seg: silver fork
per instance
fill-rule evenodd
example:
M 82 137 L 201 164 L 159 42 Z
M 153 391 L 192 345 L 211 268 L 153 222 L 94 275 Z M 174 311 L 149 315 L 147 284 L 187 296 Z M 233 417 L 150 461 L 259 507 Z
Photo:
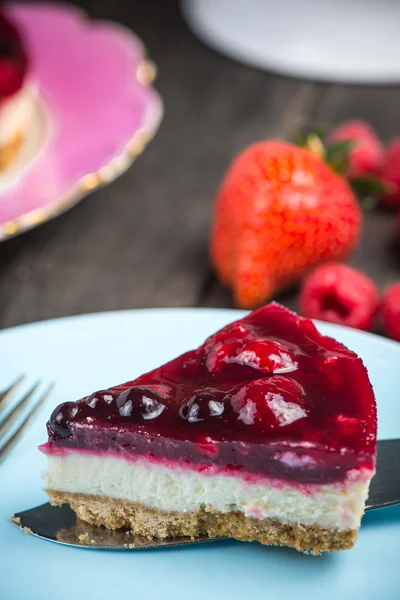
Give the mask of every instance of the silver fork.
M 19 376 L 15 382 L 8 388 L 0 393 L 0 462 L 2 462 L 6 456 L 14 446 L 27 426 L 32 420 L 48 397 L 54 385 L 49 385 L 45 391 L 26 414 L 23 420 L 11 436 L 7 439 L 5 439 L 6 434 L 16 422 L 20 414 L 26 409 L 31 398 L 39 388 L 40 382 L 36 382 L 24 395 L 10 411 L 9 413 L 1 417 L 5 409 L 13 398 L 24 379 L 24 376 Z

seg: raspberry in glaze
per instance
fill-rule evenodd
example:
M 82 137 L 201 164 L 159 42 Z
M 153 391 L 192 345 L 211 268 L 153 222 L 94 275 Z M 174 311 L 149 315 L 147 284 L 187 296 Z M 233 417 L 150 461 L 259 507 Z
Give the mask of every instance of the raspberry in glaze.
M 41 448 L 48 454 L 70 449 L 101 453 L 110 452 L 129 459 L 141 455 L 154 460 L 175 461 L 198 468 L 215 465 L 226 470 L 236 470 L 306 483 L 339 481 L 353 468 L 374 468 L 376 448 L 376 409 L 374 396 L 367 372 L 360 358 L 341 344 L 320 334 L 310 320 L 300 317 L 277 304 L 273 303 L 228 326 L 207 339 L 203 345 L 128 383 L 96 393 L 75 403 L 67 402 L 56 408 L 48 424 L 49 442 Z M 213 452 L 203 451 L 207 444 Z

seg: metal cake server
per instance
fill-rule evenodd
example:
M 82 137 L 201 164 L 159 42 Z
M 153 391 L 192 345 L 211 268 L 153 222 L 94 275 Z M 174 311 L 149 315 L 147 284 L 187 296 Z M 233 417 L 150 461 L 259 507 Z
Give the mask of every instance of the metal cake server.
M 151 540 L 135 535 L 133 531 L 125 530 L 112 531 L 102 527 L 92 526 L 78 519 L 75 514 L 69 506 L 55 507 L 47 503 L 12 515 L 11 520 L 25 532 L 47 540 L 81 548 L 122 550 L 143 549 L 178 546 L 216 541 L 205 536 L 192 539 L 187 537 L 173 538 L 162 540 Z M 366 505 L 366 511 L 400 504 L 400 439 L 378 441 L 378 448 L 377 472 L 371 483 L 369 496 Z

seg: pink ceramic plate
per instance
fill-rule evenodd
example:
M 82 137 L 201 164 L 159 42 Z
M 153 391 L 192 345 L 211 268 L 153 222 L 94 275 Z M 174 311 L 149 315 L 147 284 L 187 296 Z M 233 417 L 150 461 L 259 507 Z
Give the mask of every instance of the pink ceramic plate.
M 17 165 L 0 178 L 0 240 L 16 234 L 56 216 L 73 205 L 91 190 L 114 179 L 129 166 L 155 132 L 162 116 L 162 102 L 158 94 L 150 85 L 155 69 L 145 57 L 142 42 L 128 30 L 113 23 L 88 20 L 81 11 L 64 5 L 34 4 L 13 4 L 6 9 L 26 37 L 30 50 L 33 84 L 37 86 L 38 98 L 36 126 L 39 130 L 31 133 L 30 147 Z

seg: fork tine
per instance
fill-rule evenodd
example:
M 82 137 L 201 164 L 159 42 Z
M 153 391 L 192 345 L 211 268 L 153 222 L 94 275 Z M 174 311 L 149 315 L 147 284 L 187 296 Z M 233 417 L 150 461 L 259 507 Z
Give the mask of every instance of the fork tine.
M 22 382 L 25 376 L 21 375 L 14 382 L 11 386 L 2 392 L 0 394 L 0 403 L 1 409 L 5 409 L 4 408 L 8 403 L 14 393 Z
M 41 407 L 47 399 L 53 389 L 54 384 L 50 384 L 41 397 L 36 403 L 26 417 L 22 424 L 18 428 L 13 435 L 9 438 L 7 442 L 0 447 L 0 464 L 6 456 L 10 451 L 18 440 L 20 436 L 25 429 L 28 425 L 33 419 Z
M 18 416 L 26 405 L 38 387 L 40 382 L 36 382 L 20 401 L 16 405 L 9 414 L 4 417 L 0 422 L 0 437 L 4 435 L 14 423 Z

